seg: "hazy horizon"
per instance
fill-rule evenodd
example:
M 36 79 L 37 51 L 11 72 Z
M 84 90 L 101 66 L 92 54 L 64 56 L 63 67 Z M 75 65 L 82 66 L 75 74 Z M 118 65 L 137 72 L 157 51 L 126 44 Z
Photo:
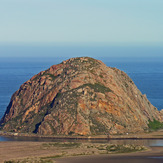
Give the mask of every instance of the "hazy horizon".
M 79 57 L 86 56 L 96 58 L 102 57 L 117 58 L 115 57 L 122 58 L 155 58 L 155 59 L 163 57 L 163 47 L 159 46 L 109 46 L 87 45 L 89 46 L 83 45 L 62 45 L 58 46 L 52 45 L 37 45 L 33 44 L 35 45 L 0 45 L 0 58 L 9 57 L 20 57 L 24 58 L 24 57 L 28 58 L 33 57 L 31 58 L 38 57 L 45 57 L 49 58 L 54 57 L 61 57 L 65 58 Z
M 0 17 L 1 21 L 0 34 L 0 57 L 18 57 L 22 56 L 25 57 L 29 56 L 34 57 L 48 57 L 65 56 L 70 57 L 85 56 L 95 57 L 99 56 L 130 57 L 159 57 L 163 56 L 163 20 L 162 18 L 163 12 L 162 8 L 163 4 L 163 0 L 148 1 L 150 0 L 138 0 L 134 1 L 128 0 L 88 0 L 77 0 L 59 0 L 30 0 L 2 0 L 0 7 Z

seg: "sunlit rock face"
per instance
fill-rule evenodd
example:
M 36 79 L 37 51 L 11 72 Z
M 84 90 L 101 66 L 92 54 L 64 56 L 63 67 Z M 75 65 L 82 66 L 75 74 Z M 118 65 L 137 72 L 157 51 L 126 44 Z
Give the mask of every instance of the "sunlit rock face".
M 78 58 L 72 58 L 57 65 L 53 65 L 48 69 L 39 73 L 20 86 L 20 89 L 14 93 L 8 106 L 5 114 L 1 121 L 1 128 L 5 131 L 9 131 L 31 133 L 36 133 L 44 135 L 95 135 L 111 133 L 112 134 L 118 134 L 132 132 L 134 133 L 148 130 L 148 121 L 155 119 L 161 122 L 163 113 L 159 112 L 148 100 L 146 96 L 141 94 L 141 93 L 130 78 L 122 71 L 115 68 L 107 67 L 103 62 L 87 57 L 82 57 Z

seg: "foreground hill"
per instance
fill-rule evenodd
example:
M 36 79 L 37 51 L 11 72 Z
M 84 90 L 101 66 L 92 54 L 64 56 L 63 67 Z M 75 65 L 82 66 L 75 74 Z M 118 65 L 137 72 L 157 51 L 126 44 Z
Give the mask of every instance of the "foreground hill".
M 48 70 L 43 71 L 33 77 L 22 85 L 19 90 L 14 93 L 8 106 L 4 116 L 1 121 L 1 129 L 5 131 L 36 133 L 46 135 L 84 135 L 105 134 L 109 133 L 113 134 L 117 134 L 131 132 L 142 132 L 148 130 L 148 126 L 149 122 L 155 120 L 162 121 L 161 113 L 148 101 L 147 97 L 140 92 L 133 82 L 124 72 L 117 69 L 108 67 L 100 61 L 87 57 L 83 57 L 79 58 L 74 58 L 64 61 L 60 64 L 51 66 Z

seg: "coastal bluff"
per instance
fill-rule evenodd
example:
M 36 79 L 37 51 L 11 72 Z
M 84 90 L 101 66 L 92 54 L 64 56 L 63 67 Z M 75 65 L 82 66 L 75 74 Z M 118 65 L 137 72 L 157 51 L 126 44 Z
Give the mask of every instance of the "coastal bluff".
M 59 64 L 51 66 L 50 68 L 37 74 L 20 86 L 20 88 L 12 96 L 9 104 L 3 117 L 0 122 L 0 129 L 7 132 L 34 133 L 42 135 L 94 135 L 115 134 L 134 133 L 149 131 L 149 122 L 156 121 L 163 122 L 163 111 L 158 111 L 148 100 L 146 96 L 141 93 L 128 75 L 124 72 L 116 68 L 107 67 L 103 62 L 89 57 L 78 57 L 69 59 Z

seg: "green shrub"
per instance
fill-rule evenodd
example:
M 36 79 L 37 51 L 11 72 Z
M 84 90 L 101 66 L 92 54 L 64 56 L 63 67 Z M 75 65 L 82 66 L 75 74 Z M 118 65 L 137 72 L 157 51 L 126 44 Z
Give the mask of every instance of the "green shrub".
M 163 123 L 161 123 L 161 122 L 154 119 L 153 121 L 149 120 L 149 122 L 148 126 L 150 130 L 154 130 L 155 131 L 159 129 L 163 129 Z
M 95 92 L 99 92 L 103 93 L 108 92 L 112 92 L 112 90 L 110 88 L 106 87 L 103 85 L 99 83 L 91 84 L 92 83 L 89 83 L 85 84 L 79 87 L 82 88 L 87 86 L 90 87 L 92 90 L 93 88 Z

